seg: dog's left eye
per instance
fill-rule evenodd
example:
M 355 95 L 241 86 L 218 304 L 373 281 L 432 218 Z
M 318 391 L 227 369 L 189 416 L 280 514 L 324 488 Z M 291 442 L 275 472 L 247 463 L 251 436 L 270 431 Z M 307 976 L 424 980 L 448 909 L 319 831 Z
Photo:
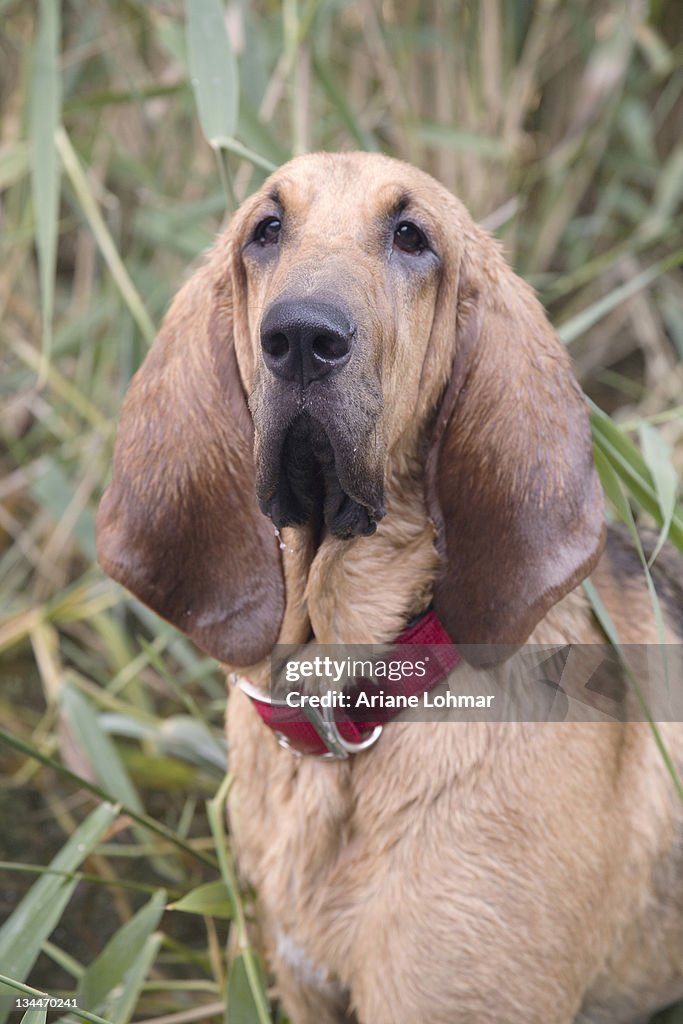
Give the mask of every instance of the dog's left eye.
M 281 229 L 281 221 L 275 217 L 268 217 L 259 223 L 254 233 L 254 240 L 262 245 L 272 244 L 278 242 Z
M 427 242 L 423 233 L 414 223 L 407 221 L 400 222 L 394 232 L 394 245 L 403 252 L 411 254 L 420 254 L 427 246 Z

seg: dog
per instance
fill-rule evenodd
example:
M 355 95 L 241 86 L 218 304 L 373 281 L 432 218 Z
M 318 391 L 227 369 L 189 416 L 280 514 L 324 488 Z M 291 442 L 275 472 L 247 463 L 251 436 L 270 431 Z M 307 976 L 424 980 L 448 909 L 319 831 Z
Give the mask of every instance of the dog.
M 323 153 L 299 157 L 279 169 L 241 206 L 206 261 L 179 293 L 127 395 L 119 428 L 112 481 L 98 511 L 98 554 L 105 570 L 231 670 L 228 729 L 233 786 L 229 811 L 240 870 L 257 894 L 256 931 L 292 1024 L 474 1024 L 636 1023 L 683 994 L 683 808 L 648 724 L 641 722 L 407 721 L 402 717 L 350 733 L 318 716 L 328 758 L 290 749 L 297 743 L 267 726 L 270 654 L 276 644 L 388 644 L 427 616 L 464 653 L 450 674 L 459 687 L 486 679 L 502 687 L 507 661 L 522 644 L 599 644 L 605 641 L 581 584 L 589 575 L 623 645 L 660 643 L 640 563 L 615 531 L 605 536 L 602 492 L 594 464 L 586 405 L 565 353 L 532 290 L 507 266 L 498 243 L 474 223 L 462 204 L 427 174 L 380 154 Z M 665 549 L 654 564 L 670 642 L 683 637 L 682 559 Z M 675 768 L 683 767 L 683 732 L 672 722 L 659 729 Z

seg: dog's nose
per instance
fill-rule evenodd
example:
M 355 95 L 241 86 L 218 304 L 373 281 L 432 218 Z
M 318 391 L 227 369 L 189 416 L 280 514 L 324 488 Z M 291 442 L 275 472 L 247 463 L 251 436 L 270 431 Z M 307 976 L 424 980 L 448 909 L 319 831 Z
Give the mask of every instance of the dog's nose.
M 272 305 L 264 317 L 261 327 L 261 342 L 264 361 L 271 372 L 280 378 L 290 381 L 300 381 L 304 387 L 313 381 L 339 370 L 349 361 L 352 351 L 355 329 L 343 311 L 333 305 L 318 301 L 282 300 Z

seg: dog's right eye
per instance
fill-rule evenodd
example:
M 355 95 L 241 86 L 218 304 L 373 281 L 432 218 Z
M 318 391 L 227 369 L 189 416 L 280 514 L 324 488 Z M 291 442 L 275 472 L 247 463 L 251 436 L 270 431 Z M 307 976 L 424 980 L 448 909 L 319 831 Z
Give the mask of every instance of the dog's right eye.
M 409 221 L 403 221 L 399 223 L 394 232 L 394 246 L 405 253 L 413 255 L 420 255 L 427 247 L 427 242 L 421 230 L 413 223 Z
M 270 244 L 278 243 L 281 229 L 281 221 L 275 217 L 268 217 L 259 223 L 254 234 L 254 241 L 263 246 Z

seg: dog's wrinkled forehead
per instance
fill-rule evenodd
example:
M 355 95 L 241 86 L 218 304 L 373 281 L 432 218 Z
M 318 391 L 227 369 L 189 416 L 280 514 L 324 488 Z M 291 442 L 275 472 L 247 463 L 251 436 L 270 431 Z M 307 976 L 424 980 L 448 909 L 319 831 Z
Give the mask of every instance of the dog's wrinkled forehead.
M 391 202 L 394 196 L 410 189 L 413 183 L 407 175 L 401 175 L 402 165 L 397 161 L 361 154 L 348 155 L 315 154 L 294 159 L 272 175 L 265 187 L 266 191 L 275 190 L 281 197 L 288 210 L 294 215 L 306 215 L 314 210 L 321 213 L 330 210 L 342 210 L 341 223 L 361 223 L 384 200 Z M 386 175 L 387 166 L 391 173 Z M 385 173 L 378 173 L 381 167 Z
M 343 238 L 361 243 L 375 239 L 382 222 L 400 212 L 408 210 L 420 215 L 425 221 L 425 227 L 436 233 L 439 229 L 438 218 L 433 212 L 435 194 L 441 200 L 448 195 L 443 187 L 428 175 L 418 172 L 401 162 L 376 154 L 335 154 L 319 153 L 296 158 L 274 173 L 264 185 L 257 198 L 258 211 L 272 203 L 287 217 L 291 231 L 319 236 L 324 231 L 326 243 Z

